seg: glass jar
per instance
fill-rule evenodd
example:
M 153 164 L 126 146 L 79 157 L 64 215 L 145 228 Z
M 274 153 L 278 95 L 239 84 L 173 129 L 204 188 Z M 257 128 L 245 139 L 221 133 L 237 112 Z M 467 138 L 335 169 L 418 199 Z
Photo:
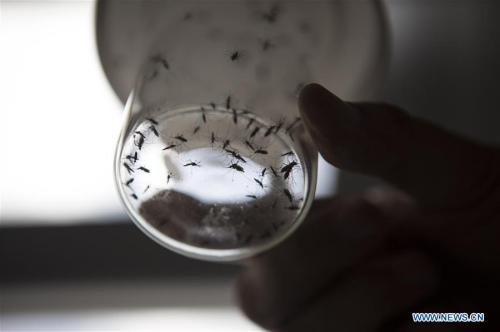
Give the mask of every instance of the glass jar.
M 335 21 L 331 20 L 334 2 L 258 2 L 254 1 L 198 2 L 171 2 L 162 32 L 147 52 L 136 84 L 127 102 L 124 122 L 117 148 L 115 162 L 116 185 L 126 211 L 140 228 L 155 241 L 179 253 L 200 259 L 224 261 L 242 259 L 259 253 L 281 242 L 295 230 L 305 218 L 314 198 L 317 174 L 317 152 L 298 115 L 297 96 L 302 86 L 325 75 L 321 67 L 325 56 L 335 56 L 331 41 L 335 32 Z

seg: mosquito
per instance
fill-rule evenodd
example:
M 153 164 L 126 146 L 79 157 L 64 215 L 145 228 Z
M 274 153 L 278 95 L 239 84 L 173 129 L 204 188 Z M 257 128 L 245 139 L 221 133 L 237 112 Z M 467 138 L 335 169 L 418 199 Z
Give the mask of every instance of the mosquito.
M 272 172 L 275 177 L 278 177 L 278 175 L 274 168 L 271 166 L 270 167 L 270 168 Z
M 282 157 L 294 155 L 294 152 L 292 151 L 288 151 L 290 152 L 287 152 L 281 155 Z
M 124 166 L 127 170 L 129 174 L 136 172 L 126 163 L 123 163 Z
M 262 188 L 264 188 L 264 186 L 261 181 L 255 178 L 254 177 L 254 181 Z
M 125 184 L 127 187 L 131 188 L 130 185 L 134 180 L 134 178 L 132 178 L 128 180 Z
M 226 52 L 226 54 L 232 62 L 239 60 L 244 56 L 244 51 L 240 50 L 236 50 L 232 51 Z
M 258 197 L 254 195 L 247 195 L 245 196 L 253 199 L 258 199 Z
M 224 151 L 225 151 L 231 155 L 235 158 L 245 163 L 247 162 L 245 160 L 238 152 L 227 149 L 224 149 Z
M 145 119 L 151 122 L 151 123 L 155 125 L 159 125 L 158 121 L 153 118 L 147 118 Z
M 177 145 L 175 144 L 171 144 L 166 147 L 161 150 L 167 150 L 177 147 Z
M 193 174 L 192 171 L 193 173 L 193 168 L 196 167 L 201 167 L 201 163 L 198 161 L 194 161 L 194 162 L 190 160 L 187 161 L 189 162 L 183 165 L 185 167 L 190 167 L 191 169 L 191 174 Z
M 255 149 L 252 145 L 247 139 L 245 142 L 245 144 L 246 146 L 253 151 L 255 151 Z
M 134 133 L 140 136 L 145 139 L 146 138 L 144 134 L 139 131 L 135 131 Z
M 272 132 L 274 129 L 275 131 L 276 126 L 270 126 L 265 133 L 264 137 L 268 137 Z
M 150 173 L 150 170 L 145 167 L 142 166 L 137 169 L 145 172 L 148 173 Z
M 201 167 L 201 165 L 199 163 L 195 162 L 189 162 L 189 163 L 182 165 L 185 167 L 191 166 L 194 167 Z
M 277 19 L 279 12 L 279 8 L 277 4 L 274 4 L 270 9 L 268 12 L 261 12 L 260 15 L 263 20 L 270 24 L 275 23 Z
M 289 176 L 294 167 L 298 165 L 298 164 L 295 160 L 284 166 L 282 168 L 280 171 L 282 173 L 284 173 L 284 179 L 286 180 Z
M 161 63 L 163 67 L 167 70 L 171 69 L 170 68 L 170 65 L 166 59 L 160 55 L 156 55 L 151 58 L 151 61 L 159 63 Z
M 238 116 L 236 109 L 233 108 L 232 110 L 233 114 L 233 120 L 234 124 L 237 124 Z
M 143 194 L 147 192 L 146 191 L 150 188 L 150 186 L 149 184 L 143 192 Z
M 278 132 L 282 127 L 284 124 L 286 120 L 286 117 L 281 117 L 276 124 L 275 129 L 275 133 L 279 133 Z
M 152 131 L 153 131 L 154 135 L 158 137 L 159 137 L 159 134 L 154 125 L 152 125 L 148 128 Z
M 206 117 L 205 110 L 202 106 L 200 109 L 202 113 L 202 119 L 203 123 L 206 123 Z
M 225 150 L 226 150 L 226 149 L 230 144 L 230 140 L 228 139 L 226 139 L 223 144 L 222 149 Z
M 134 143 L 139 149 L 140 150 L 141 150 L 144 143 L 144 138 L 143 136 L 139 136 L 139 138 L 137 142 L 134 141 Z
M 212 147 L 215 143 L 215 135 L 213 131 L 211 134 L 211 141 Z
M 201 126 L 196 126 L 194 129 L 193 134 L 195 134 L 199 131 Z
M 170 172 L 167 177 L 167 183 L 168 185 L 171 178 L 172 178 L 173 174 L 174 173 Z
M 232 99 L 230 95 L 228 95 L 225 101 L 225 106 L 228 111 L 231 107 L 231 99 Z
M 244 171 L 243 167 L 239 166 L 238 163 L 234 163 L 229 166 L 227 167 L 243 173 Z
M 138 200 L 138 196 L 134 193 L 133 192 L 130 196 L 136 200 Z
M 291 171 L 293 168 L 294 167 L 299 164 L 295 161 L 293 161 L 288 164 L 287 164 L 281 168 L 280 172 L 282 173 Z
M 256 126 L 252 132 L 251 131 L 250 138 L 252 138 L 259 132 L 260 128 Z
M 259 150 L 255 150 L 254 153 L 257 154 L 267 155 L 268 153 L 268 151 L 263 149 L 257 149 Z
M 293 197 L 291 193 L 288 189 L 284 189 L 284 193 L 289 200 L 292 205 L 293 203 Z
M 249 122 L 246 127 L 246 130 L 248 130 L 255 120 L 254 118 L 251 118 Z
M 184 135 L 178 135 L 174 137 L 176 139 L 180 141 L 185 143 L 186 141 L 187 143 L 187 139 L 182 136 Z
M 261 173 L 261 177 L 264 177 L 266 173 L 267 169 L 268 168 L 264 168 Z
M 130 155 L 126 155 L 128 156 L 124 157 L 133 163 L 135 163 L 135 161 L 134 156 Z

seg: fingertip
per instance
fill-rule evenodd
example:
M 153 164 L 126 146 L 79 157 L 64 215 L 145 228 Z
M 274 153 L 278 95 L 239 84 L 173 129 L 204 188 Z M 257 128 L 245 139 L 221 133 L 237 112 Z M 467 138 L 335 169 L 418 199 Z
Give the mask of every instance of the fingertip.
M 320 131 L 322 125 L 327 125 L 329 121 L 335 117 L 337 120 L 354 123 L 358 121 L 360 117 L 356 109 L 352 107 L 337 96 L 319 84 L 315 83 L 312 83 L 305 86 L 299 93 L 299 110 L 303 118 L 310 124 L 317 126 Z
M 323 111 L 327 109 L 327 106 L 325 102 L 328 98 L 329 91 L 319 84 L 315 83 L 307 85 L 300 90 L 298 101 L 299 111 L 303 120 L 308 124 L 313 125 L 318 122 L 317 119 Z
M 299 110 L 305 126 L 308 132 L 316 144 L 321 155 L 331 164 L 337 167 L 347 169 L 351 168 L 351 145 L 358 140 L 361 129 L 361 116 L 357 109 L 342 100 L 319 84 L 314 83 L 306 86 L 302 89 L 299 95 Z
M 312 83 L 308 84 L 303 87 L 302 88 L 299 93 L 299 104 L 300 106 L 300 102 L 306 98 L 310 95 L 319 92 L 320 94 L 322 90 L 326 90 L 323 86 L 317 83 Z

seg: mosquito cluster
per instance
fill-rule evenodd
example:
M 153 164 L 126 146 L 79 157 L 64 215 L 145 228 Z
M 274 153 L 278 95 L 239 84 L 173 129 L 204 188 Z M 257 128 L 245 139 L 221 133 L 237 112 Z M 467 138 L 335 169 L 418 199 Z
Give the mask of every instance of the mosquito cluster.
M 258 113 L 281 111 L 282 99 L 287 103 L 296 96 L 307 81 L 310 69 L 304 61 L 294 61 L 295 57 L 307 57 L 311 50 L 303 46 L 309 37 L 305 33 L 310 32 L 315 22 L 306 22 L 283 2 L 273 1 L 253 4 L 242 11 L 257 29 L 250 31 L 229 31 L 236 20 L 219 20 L 216 13 L 196 11 L 189 5 L 176 12 L 176 23 L 190 34 L 199 34 L 201 41 L 191 38 L 193 43 L 184 43 L 186 35 L 173 32 L 175 38 L 160 39 L 157 49 L 146 58 L 145 82 L 153 88 L 141 104 L 172 107 L 176 113 L 185 107 L 193 115 L 189 123 L 183 122 L 178 127 L 167 125 L 168 118 L 155 114 L 132 119 L 138 122 L 127 138 L 125 149 L 117 163 L 121 184 L 131 202 L 136 199 L 141 203 L 150 199 L 153 191 L 181 191 L 193 183 L 200 187 L 211 182 L 212 171 L 238 193 L 233 200 L 261 210 L 272 209 L 290 218 L 302 207 L 300 198 L 304 195 L 304 172 L 299 158 L 300 150 L 294 150 L 296 128 L 302 120 L 293 116 L 274 118 L 265 123 L 248 109 L 258 109 Z M 264 90 L 278 82 L 286 81 L 277 90 L 277 96 L 253 91 L 253 86 L 246 83 L 253 80 Z M 212 65 L 216 75 L 205 81 L 204 70 L 192 74 L 195 66 L 190 66 L 193 60 L 202 65 Z M 214 121 L 215 115 L 224 114 L 224 121 Z M 203 93 L 189 91 L 191 87 L 204 89 Z M 279 227 L 286 222 L 281 220 L 272 227 Z M 242 242 L 253 238 L 242 235 Z M 150 73 L 157 78 L 148 82 Z M 158 99 L 169 98 L 161 104 Z M 204 42 L 210 42 L 213 47 L 208 47 Z M 271 236 L 262 232 L 261 237 Z M 290 69 L 290 74 L 282 69 Z
M 222 174 L 232 173 L 232 181 L 238 176 L 237 184 L 248 180 L 245 196 L 249 207 L 260 210 L 265 209 L 288 211 L 300 210 L 301 203 L 293 189 L 295 184 L 294 174 L 302 174 L 300 163 L 294 150 L 286 150 L 282 137 L 299 122 L 299 117 L 288 123 L 283 116 L 268 125 L 263 124 L 250 111 L 235 108 L 233 96 L 227 96 L 221 103 L 214 106 L 210 103 L 202 106 L 197 111 L 190 131 L 181 126 L 175 131 L 168 132 L 163 125 L 163 120 L 153 117 L 144 117 L 144 121 L 131 134 L 129 148 L 122 161 L 124 178 L 123 185 L 132 201 L 139 200 L 155 187 L 159 190 L 168 186 L 173 189 L 179 178 L 172 172 L 167 172 L 162 184 L 137 179 L 148 179 L 155 174 L 155 167 L 149 161 L 148 156 L 156 153 L 160 156 L 171 156 L 179 169 L 184 169 L 193 176 L 203 177 L 211 167 L 221 167 Z M 216 163 L 202 158 L 199 160 L 182 158 L 183 153 L 195 150 L 201 146 L 211 149 L 219 159 Z M 273 224 L 272 227 L 279 228 L 280 224 Z M 275 196 L 266 204 L 267 198 Z
M 123 183 L 131 192 L 129 195 L 135 200 L 140 199 L 134 188 L 133 183 L 135 179 L 133 176 L 138 172 L 151 173 L 150 169 L 144 165 L 137 165 L 140 160 L 139 155 L 143 151 L 147 141 L 154 136 L 159 138 L 160 134 L 156 127 L 160 124 L 157 120 L 151 117 L 145 117 L 146 125 L 143 130 L 135 130 L 132 135 L 133 148 L 136 149 L 124 157 L 125 160 L 122 164 L 125 170 L 130 177 Z M 144 194 L 150 189 L 150 185 L 149 185 L 141 192 Z

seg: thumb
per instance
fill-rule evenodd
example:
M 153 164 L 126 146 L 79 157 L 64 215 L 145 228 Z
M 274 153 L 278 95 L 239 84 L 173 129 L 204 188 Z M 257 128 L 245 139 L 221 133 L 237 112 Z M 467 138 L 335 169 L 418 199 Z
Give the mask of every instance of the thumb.
M 476 204 L 494 196 L 500 197 L 500 149 L 479 145 L 466 140 L 422 120 L 412 117 L 400 109 L 386 104 L 366 103 L 346 103 L 318 84 L 310 84 L 303 88 L 299 97 L 299 109 L 305 125 L 323 157 L 330 163 L 341 169 L 379 177 L 406 191 L 422 204 L 443 208 L 453 208 Z

